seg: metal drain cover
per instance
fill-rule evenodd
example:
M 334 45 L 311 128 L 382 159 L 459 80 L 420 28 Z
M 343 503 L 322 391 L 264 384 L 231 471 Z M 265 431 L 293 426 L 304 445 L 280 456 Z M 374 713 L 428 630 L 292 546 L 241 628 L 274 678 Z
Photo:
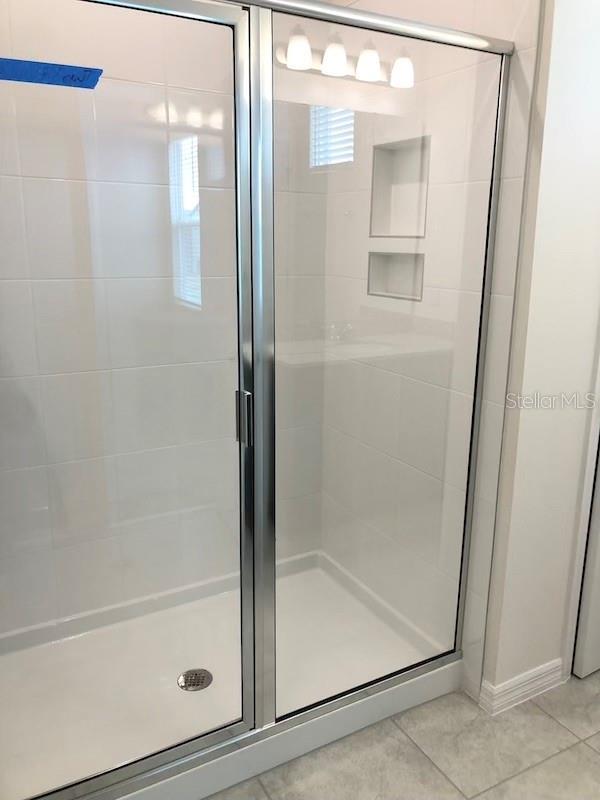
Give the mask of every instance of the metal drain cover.
M 199 668 L 197 669 L 191 669 L 184 672 L 177 678 L 177 683 L 180 688 L 187 691 L 198 691 L 206 688 L 212 683 L 213 679 L 212 673 L 205 669 Z

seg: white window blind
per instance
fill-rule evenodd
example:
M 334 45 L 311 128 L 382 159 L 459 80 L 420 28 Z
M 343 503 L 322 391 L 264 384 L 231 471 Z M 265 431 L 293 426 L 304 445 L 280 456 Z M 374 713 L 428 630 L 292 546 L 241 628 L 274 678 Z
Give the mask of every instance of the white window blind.
M 174 293 L 176 297 L 185 303 L 197 306 L 201 306 L 201 256 L 198 151 L 198 141 L 196 135 L 170 142 L 170 197 L 172 236 Z
M 319 106 L 311 106 L 310 145 L 310 164 L 312 168 L 354 161 L 354 112 L 348 109 Z

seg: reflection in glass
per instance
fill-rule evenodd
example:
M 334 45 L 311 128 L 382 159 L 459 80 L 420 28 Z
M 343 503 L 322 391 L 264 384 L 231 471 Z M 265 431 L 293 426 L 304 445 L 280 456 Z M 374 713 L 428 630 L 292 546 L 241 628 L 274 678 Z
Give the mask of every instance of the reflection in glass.
M 171 142 L 169 149 L 170 195 L 174 288 L 174 295 L 183 302 L 201 307 L 201 244 L 198 163 L 198 136 L 189 136 Z

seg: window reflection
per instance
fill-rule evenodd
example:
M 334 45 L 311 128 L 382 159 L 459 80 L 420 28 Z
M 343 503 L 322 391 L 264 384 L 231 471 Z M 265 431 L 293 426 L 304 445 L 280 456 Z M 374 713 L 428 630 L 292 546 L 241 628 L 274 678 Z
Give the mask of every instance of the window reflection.
M 171 142 L 169 148 L 170 200 L 174 294 L 182 302 L 201 307 L 201 245 L 198 156 L 198 136 L 192 135 Z

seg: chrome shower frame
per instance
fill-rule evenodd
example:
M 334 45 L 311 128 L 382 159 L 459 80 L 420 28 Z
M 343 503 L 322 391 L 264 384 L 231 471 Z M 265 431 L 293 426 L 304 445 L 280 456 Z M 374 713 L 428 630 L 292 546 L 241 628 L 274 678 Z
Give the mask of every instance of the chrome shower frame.
M 212 0 L 79 0 L 172 15 L 226 25 L 233 29 L 234 49 L 236 156 L 239 356 L 239 390 L 253 396 L 253 442 L 240 445 L 241 510 L 242 718 L 230 725 L 112 770 L 39 796 L 51 800 L 75 800 L 88 797 L 97 800 L 116 800 L 313 720 L 328 715 L 460 660 L 473 510 L 494 247 L 500 185 L 503 131 L 506 114 L 508 75 L 513 43 L 306 0 L 254 0 L 250 3 Z M 274 11 L 495 54 L 500 57 L 500 77 L 490 194 L 473 419 L 470 451 L 456 639 L 453 651 L 282 719 L 277 719 L 275 703 L 275 374 L 273 175 L 272 17 Z

